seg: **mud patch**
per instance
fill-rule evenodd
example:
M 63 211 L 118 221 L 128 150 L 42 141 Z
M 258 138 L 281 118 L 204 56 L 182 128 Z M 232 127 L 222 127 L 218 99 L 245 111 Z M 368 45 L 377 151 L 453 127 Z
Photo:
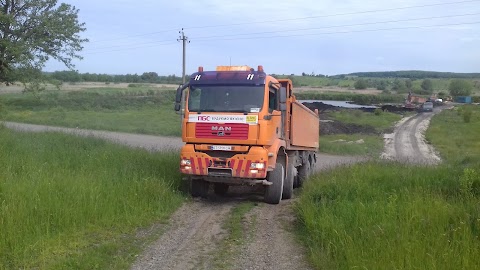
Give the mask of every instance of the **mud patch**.
M 320 135 L 346 134 L 375 134 L 373 135 L 381 134 L 374 127 L 367 125 L 349 124 L 337 121 L 331 120 L 321 120 L 320 125 Z

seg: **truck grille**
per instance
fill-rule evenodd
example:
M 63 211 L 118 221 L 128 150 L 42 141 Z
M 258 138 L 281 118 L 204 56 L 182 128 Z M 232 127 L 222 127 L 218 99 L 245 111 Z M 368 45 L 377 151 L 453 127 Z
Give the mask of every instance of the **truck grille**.
M 227 139 L 239 139 L 244 140 L 248 138 L 249 124 L 241 124 L 237 123 L 227 124 L 203 123 L 196 123 L 195 132 L 195 138 L 204 138 Z

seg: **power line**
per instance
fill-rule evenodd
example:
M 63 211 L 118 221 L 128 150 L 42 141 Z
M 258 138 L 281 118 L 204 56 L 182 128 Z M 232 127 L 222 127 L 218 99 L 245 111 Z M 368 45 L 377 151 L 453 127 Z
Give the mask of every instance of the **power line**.
M 372 29 L 360 30 L 342 31 L 326 32 L 320 33 L 298 34 L 288 35 L 266 36 L 249 37 L 231 38 L 219 39 L 199 40 L 198 42 L 222 41 L 239 40 L 250 40 L 254 39 L 277 38 L 295 37 L 304 36 L 326 35 L 341 34 L 355 33 L 368 32 L 391 31 L 397 30 L 416 29 L 438 27 L 467 25 L 480 24 L 480 21 L 476 22 L 472 22 L 449 24 L 443 24 L 420 26 L 401 27 L 389 28 Z M 100 52 L 86 53 L 86 55 L 93 54 L 103 53 L 107 53 L 121 51 L 125 51 L 134 49 L 156 47 L 158 46 L 175 44 L 178 42 L 171 42 L 169 43 L 160 44 L 149 46 L 140 46 L 128 48 Z
M 333 17 L 340 16 L 355 15 L 372 13 L 381 12 L 401 10 L 410 9 L 430 7 L 439 6 L 459 4 L 475 2 L 479 2 L 479 0 L 468 0 L 466 1 L 460 1 L 454 2 L 440 3 L 421 5 L 401 7 L 384 9 L 370 10 L 356 12 L 340 13 L 324 15 L 293 18 L 286 19 L 270 20 L 250 22 L 237 23 L 217 25 L 199 26 L 187 27 L 184 29 L 215 28 L 217 27 L 234 26 L 252 24 L 268 23 L 277 22 L 293 21 L 298 20 L 306 20 L 311 19 Z
M 430 28 L 435 27 L 452 26 L 467 25 L 480 24 L 480 20 L 476 22 L 471 22 L 451 24 L 425 25 L 427 26 L 414 26 L 406 27 L 386 28 L 375 29 L 359 30 L 343 31 L 329 32 L 318 33 L 300 34 L 286 35 L 276 36 L 263 36 L 253 37 L 235 38 L 217 39 L 213 41 L 216 41 L 243 40 L 274 38 L 292 37 L 307 36 L 324 35 L 337 34 L 357 33 L 366 32 L 374 32 L 381 31 L 398 30 L 413 29 Z M 207 41 L 211 41 L 213 40 L 200 40 L 197 42 Z
M 140 43 L 132 43 L 119 45 L 107 46 L 101 47 L 97 47 L 89 49 L 90 50 L 94 50 L 94 51 L 98 50 L 102 50 L 114 48 L 119 48 L 127 46 L 134 46 L 152 44 L 159 44 L 167 42 L 171 42 L 170 38 L 169 40 L 151 41 L 152 42 Z
M 345 27 L 360 26 L 380 24 L 389 23 L 404 22 L 424 20 L 438 19 L 445 18 L 462 17 L 478 15 L 480 14 L 480 13 L 473 13 L 456 15 L 440 16 L 428 17 L 408 19 L 396 20 L 383 21 L 375 22 L 363 23 L 353 24 L 339 25 L 320 27 L 293 29 L 286 30 L 270 31 L 250 33 L 235 34 L 227 35 L 207 36 L 201 37 L 197 37 L 194 39 L 199 40 L 210 39 L 215 38 L 219 38 L 235 36 L 255 35 L 262 34 L 270 34 L 275 33 L 292 32 L 301 31 L 314 30 L 327 29 Z
M 411 6 L 393 8 L 372 10 L 361 11 L 357 12 L 341 13 L 313 16 L 293 18 L 286 19 L 270 20 L 250 22 L 235 23 L 229 24 L 210 25 L 202 26 L 196 26 L 186 27 L 183 29 L 191 29 L 212 28 L 216 28 L 230 26 L 234 26 L 252 24 L 279 22 L 293 21 L 300 20 L 307 20 L 311 19 L 333 17 L 340 16 L 355 15 L 382 12 L 390 11 L 411 9 L 431 7 L 450 5 L 462 4 L 466 3 L 479 2 L 480 0 L 468 0 L 464 1 L 460 1 L 441 3 Z M 150 36 L 156 34 L 168 32 L 177 31 L 176 29 L 167 29 L 158 31 L 133 35 L 129 35 L 124 37 L 95 41 L 98 42 L 105 42 L 119 40 L 132 37 Z
M 139 34 L 133 35 L 129 35 L 124 37 L 120 37 L 111 39 L 102 40 L 94 41 L 99 43 L 103 42 L 106 42 L 120 40 L 122 39 L 134 37 L 149 36 L 156 34 L 169 32 L 178 31 L 175 29 L 170 29 L 168 30 L 163 30 L 154 32 Z
M 197 37 L 196 40 L 203 40 L 229 37 L 244 36 L 264 34 L 269 34 L 301 31 L 316 30 L 337 28 L 346 27 L 360 26 L 380 24 L 391 23 L 404 22 L 426 20 L 460 17 L 479 15 L 480 13 L 467 13 L 469 14 L 464 14 L 441 16 L 437 16 L 418 18 L 395 20 L 373 22 L 352 24 L 339 25 L 319 27 L 305 28 L 284 30 L 274 31 L 268 31 L 251 33 L 247 33 L 226 35 L 219 35 L 211 36 Z M 110 51 L 110 49 L 115 48 L 121 48 L 127 46 L 135 46 L 132 48 L 138 48 L 143 45 L 154 44 L 163 45 L 163 43 L 171 44 L 170 40 L 162 40 L 158 41 L 154 41 L 143 43 L 134 43 L 119 45 L 109 46 L 96 48 L 92 48 L 87 50 L 89 53 L 94 53 L 98 51 L 104 52 L 106 50 Z M 181 39 L 177 40 L 180 41 Z
M 177 44 L 177 42 L 170 42 L 168 43 L 159 44 L 148 46 L 139 46 L 126 48 L 114 50 L 110 50 L 93 52 L 88 52 L 84 54 L 88 55 L 95 54 L 106 53 L 122 51 L 126 51 L 136 49 L 148 48 L 160 46 L 175 44 Z

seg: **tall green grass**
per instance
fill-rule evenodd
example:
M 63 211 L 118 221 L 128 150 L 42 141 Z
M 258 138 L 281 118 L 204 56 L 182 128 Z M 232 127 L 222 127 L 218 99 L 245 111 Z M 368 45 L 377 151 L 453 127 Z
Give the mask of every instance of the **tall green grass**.
M 440 153 L 442 158 L 450 163 L 465 166 L 470 166 L 474 165 L 480 167 L 480 106 L 476 105 L 466 105 L 463 107 L 457 107 L 451 110 L 444 110 L 438 115 L 434 116 L 431 122 L 430 127 L 427 131 L 426 136 L 427 140 L 433 144 Z M 463 111 L 466 106 L 471 112 L 470 122 L 466 123 L 463 117 Z
M 434 167 L 410 167 L 404 164 L 386 163 L 368 163 L 335 170 L 313 177 L 306 185 L 297 206 L 299 222 L 299 233 L 304 244 L 308 247 L 310 260 L 319 269 L 478 269 L 480 265 L 480 197 L 480 146 L 478 138 L 480 126 L 480 108 L 471 106 L 472 116 L 470 123 L 464 123 L 461 109 L 447 110 L 434 116 L 427 131 L 427 138 L 441 154 L 444 164 Z
M 181 135 L 180 118 L 173 109 L 175 91 L 166 90 L 138 89 L 113 89 L 91 89 L 83 91 L 69 92 L 63 92 L 53 91 L 42 93 L 38 96 L 17 94 L 5 95 L 5 107 L 8 112 L 5 116 L 5 120 L 37 124 L 94 129 L 174 136 Z
M 0 269 L 110 269 L 127 268 L 139 248 L 136 233 L 137 229 L 159 222 L 166 221 L 169 216 L 182 202 L 182 196 L 178 191 L 180 183 L 180 176 L 176 169 L 178 157 L 177 153 L 152 153 L 142 150 L 134 150 L 91 138 L 79 138 L 72 136 L 52 133 L 42 134 L 23 134 L 0 128 Z
M 374 127 L 377 131 L 381 132 L 385 130 L 393 127 L 396 122 L 400 120 L 402 116 L 398 114 L 387 112 L 382 112 L 381 114 L 377 115 L 373 113 L 364 112 L 357 110 L 342 110 L 338 111 L 331 112 L 328 114 L 335 119 L 342 122 L 347 123 L 351 123 L 361 125 L 368 125 Z
M 480 265 L 480 179 L 480 171 L 472 169 L 458 169 L 448 166 L 437 168 L 407 167 L 403 165 L 368 163 L 332 171 L 312 178 L 305 186 L 297 207 L 300 224 L 300 234 L 309 251 L 309 258 L 317 269 L 477 269 Z

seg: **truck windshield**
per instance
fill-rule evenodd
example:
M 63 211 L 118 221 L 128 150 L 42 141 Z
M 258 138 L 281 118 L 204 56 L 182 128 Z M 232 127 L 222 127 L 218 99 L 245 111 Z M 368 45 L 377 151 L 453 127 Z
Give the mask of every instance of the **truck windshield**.
M 190 89 L 188 104 L 189 111 L 198 112 L 244 112 L 242 113 L 258 112 L 262 109 L 264 98 L 264 86 L 245 86 L 209 85 L 207 86 L 192 86 Z

